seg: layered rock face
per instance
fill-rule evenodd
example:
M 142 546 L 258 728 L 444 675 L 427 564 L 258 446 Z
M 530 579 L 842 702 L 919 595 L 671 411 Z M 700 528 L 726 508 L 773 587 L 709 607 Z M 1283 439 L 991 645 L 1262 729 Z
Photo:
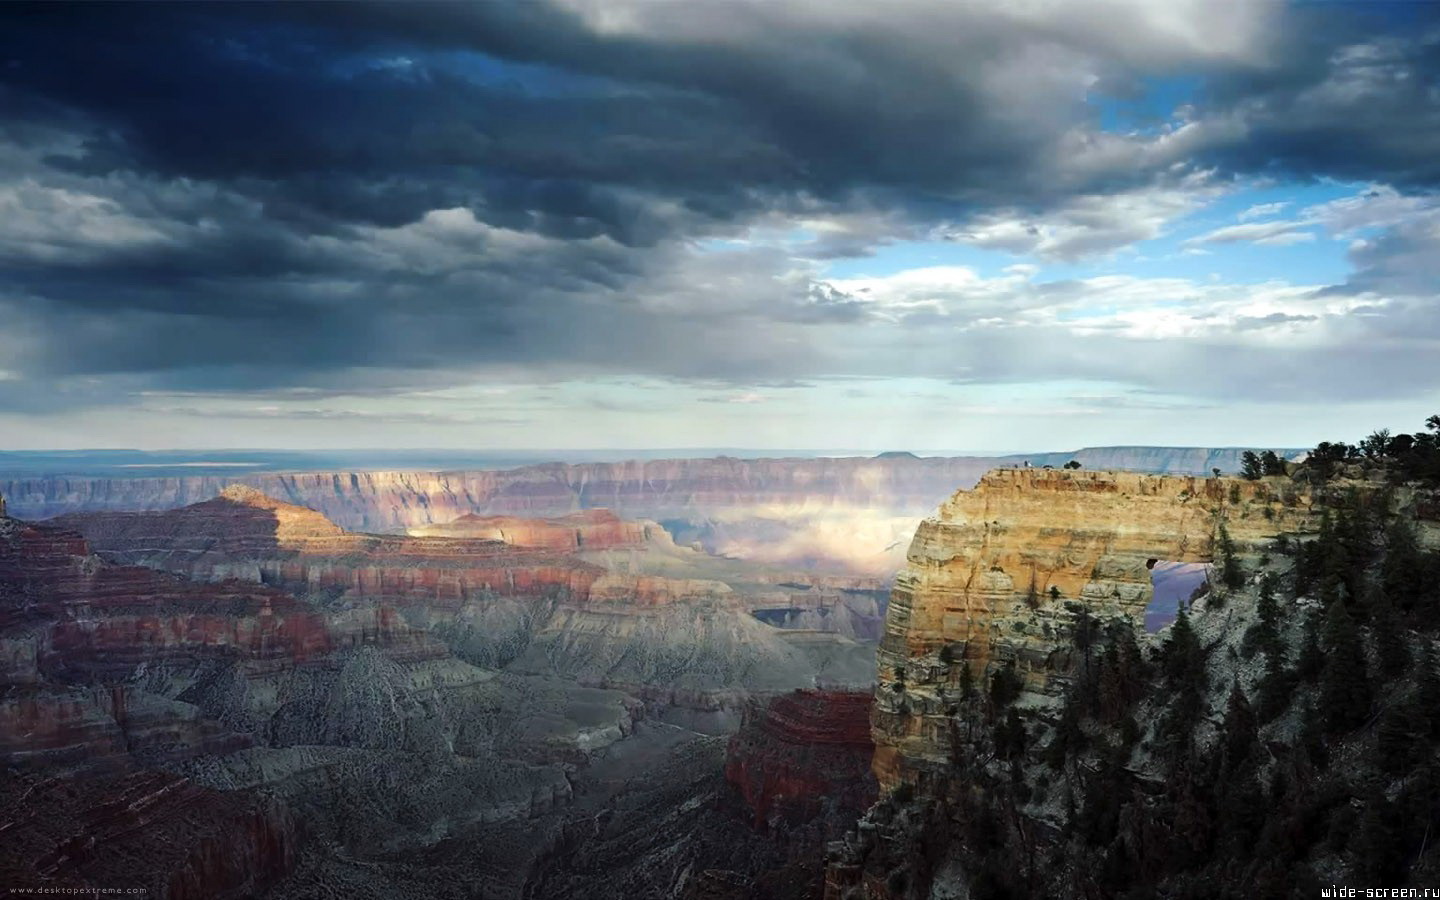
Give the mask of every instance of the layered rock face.
M 250 897 L 287 878 L 319 890 L 355 858 L 368 872 L 399 852 L 431 849 L 443 837 L 479 830 L 517 840 L 568 803 L 572 790 L 564 769 L 627 737 L 642 714 L 643 704 L 622 694 L 549 678 L 498 673 L 467 665 L 384 603 L 315 606 L 266 584 L 231 579 L 203 582 L 99 558 L 76 533 L 0 517 L 0 763 L 10 775 L 0 781 L 0 877 L 9 885 L 40 888 L 139 887 L 159 898 Z M 233 516 L 235 496 L 191 514 L 191 520 L 238 526 L 215 540 L 247 553 L 279 543 L 328 552 L 355 545 L 355 537 L 282 507 L 270 507 L 270 533 Z M 448 896 L 515 895 L 526 871 L 512 864 L 457 873 Z M 217 544 L 176 533 L 178 545 L 196 554 L 151 548 L 176 560 L 193 554 L 218 564 Z M 408 882 L 391 895 L 413 895 L 420 887 Z M 145 517 L 146 537 L 156 537 L 155 519 Z
M 958 702 L 963 667 L 968 667 L 978 683 L 999 665 L 1014 663 L 1035 704 L 1056 701 L 1075 653 L 1073 630 L 1078 612 L 1140 624 L 1153 593 L 1150 569 L 1157 561 L 1208 562 L 1215 559 L 1222 522 L 1240 558 L 1252 557 L 1277 535 L 1311 533 L 1317 529 L 1321 506 L 1314 490 L 1281 477 L 1258 480 L 1023 468 L 993 470 L 972 489 L 959 491 L 919 527 L 910 549 L 907 568 L 896 578 L 878 659 L 879 681 L 874 719 L 876 774 L 884 788 L 921 779 L 925 771 L 946 765 L 950 754 L 947 711 Z
M 785 827 L 824 819 L 829 837 L 842 835 L 876 798 L 876 786 L 870 770 L 874 747 L 870 733 L 871 694 L 867 692 L 796 691 L 752 707 L 728 745 L 725 778 L 740 793 L 757 826 Z
M 313 508 L 345 529 L 370 532 L 424 531 L 436 535 L 512 534 L 522 543 L 553 549 L 571 545 L 563 518 L 559 528 L 493 521 L 458 525 L 455 530 L 428 531 L 466 517 L 563 517 L 578 511 L 606 508 L 625 518 L 661 521 L 685 544 L 697 542 L 712 552 L 778 565 L 846 571 L 888 578 L 904 563 L 903 552 L 917 521 L 958 487 L 972 484 L 998 460 L 984 457 L 921 458 L 908 454 L 884 454 L 874 458 L 764 459 L 715 458 L 580 464 L 545 464 L 501 471 L 431 472 L 361 472 L 146 478 L 43 477 L 0 480 L 0 491 L 12 497 L 12 513 L 38 519 L 79 511 L 171 509 L 208 500 L 230 484 L 243 484 L 290 503 Z M 1034 456 L 1035 463 L 1079 457 L 1088 465 L 1202 473 L 1217 465 L 1231 472 L 1238 467 L 1239 450 L 1121 447 Z M 577 531 L 602 542 L 626 537 L 608 524 L 579 522 Z
M 314 510 L 274 500 L 249 488 L 233 485 L 216 498 L 176 510 L 146 513 L 83 513 L 58 518 L 52 523 L 81 532 L 96 550 L 114 560 L 168 570 L 205 580 L 240 578 L 275 584 L 300 592 L 348 594 L 399 607 L 459 609 L 468 599 L 482 595 L 500 597 L 535 597 L 561 592 L 584 597 L 605 571 L 560 553 L 519 549 L 496 539 L 415 537 L 360 534 L 343 530 Z
M 464 537 L 495 540 L 519 547 L 571 552 L 586 550 L 611 550 L 642 547 L 652 536 L 652 525 L 648 523 L 626 521 L 607 509 L 589 509 L 561 517 L 543 518 L 526 518 L 511 516 L 481 516 L 467 514 L 449 522 L 411 528 L 410 533 L 417 536 Z
M 872 675 L 869 648 L 852 642 L 821 644 L 798 632 L 792 637 L 754 619 L 751 609 L 773 605 L 778 585 L 763 584 L 738 591 L 720 577 L 755 577 L 745 565 L 676 547 L 659 525 L 623 522 L 604 510 L 527 525 L 506 525 L 505 536 L 557 544 L 555 520 L 565 523 L 558 533 L 581 548 L 573 551 L 521 547 L 488 537 L 362 535 L 337 528 L 318 512 L 271 499 L 243 486 L 232 486 L 217 498 L 177 510 L 142 513 L 77 513 L 53 521 L 81 531 L 108 559 L 168 569 L 199 579 L 247 578 L 324 600 L 332 630 L 364 635 L 376 629 L 409 623 L 443 640 L 459 657 L 477 665 L 569 678 L 588 684 L 614 687 L 691 704 L 711 705 L 701 694 L 738 689 L 776 690 L 812 684 L 817 672 L 828 684 L 869 685 Z M 793 584 L 789 591 L 816 595 L 820 604 L 856 579 L 836 578 Z M 867 623 L 836 615 L 834 632 L 849 637 L 872 633 Z M 828 617 L 816 612 L 808 626 L 818 629 Z M 475 519 L 452 530 L 471 532 Z
M 628 518 L 668 518 L 708 510 L 770 506 L 825 508 L 856 506 L 906 510 L 922 515 L 957 485 L 973 482 L 993 461 L 977 458 L 736 459 L 723 457 L 572 465 L 554 463 L 509 470 L 442 473 L 380 472 L 116 479 L 52 478 L 10 480 L 0 488 L 11 500 L 12 514 L 41 518 L 82 510 L 151 510 L 170 509 L 207 500 L 232 484 L 243 484 L 285 501 L 313 508 L 341 526 L 355 530 L 390 531 L 453 521 L 466 514 L 554 516 L 602 506 Z

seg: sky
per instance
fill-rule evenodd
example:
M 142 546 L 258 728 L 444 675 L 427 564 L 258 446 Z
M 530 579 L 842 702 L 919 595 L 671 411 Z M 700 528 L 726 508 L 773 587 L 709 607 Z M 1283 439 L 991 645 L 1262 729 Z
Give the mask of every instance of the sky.
M 818 2 L 814 0 L 525 0 L 521 2 L 366 4 L 0 5 L 0 448 L 593 448 L 720 447 L 999 452 L 1116 444 L 1300 447 L 1361 437 L 1377 427 L 1414 432 L 1440 402 L 1440 3 L 1281 3 L 1181 0 Z

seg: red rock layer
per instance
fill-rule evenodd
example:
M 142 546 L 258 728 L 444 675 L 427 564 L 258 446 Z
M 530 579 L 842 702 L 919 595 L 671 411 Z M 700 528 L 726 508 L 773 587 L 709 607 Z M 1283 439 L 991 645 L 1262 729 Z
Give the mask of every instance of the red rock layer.
M 564 595 L 576 603 L 625 601 L 642 608 L 725 591 L 719 583 L 646 576 L 616 576 L 570 555 L 575 549 L 616 548 L 642 545 L 649 536 L 643 523 L 627 523 L 607 511 L 597 510 L 555 520 L 471 519 L 452 530 L 494 531 L 550 547 L 519 547 L 491 537 L 370 535 L 343 531 L 313 510 L 273 500 L 247 488 L 231 487 L 220 497 L 176 510 L 145 513 L 76 513 L 52 521 L 83 533 L 95 548 L 114 560 L 163 568 L 199 579 L 218 579 L 233 575 L 279 585 L 296 592 L 332 592 L 399 607 L 415 606 L 452 611 L 484 595 L 525 598 Z M 476 522 L 502 522 L 503 526 L 480 525 Z
M 61 679 L 128 673 L 138 662 L 163 662 L 209 656 L 301 661 L 328 652 L 330 643 L 324 621 L 288 595 L 263 585 L 234 581 L 203 585 L 143 567 L 110 565 L 93 556 L 82 536 L 71 532 L 0 519 L 0 601 L 0 633 L 0 638 L 23 632 L 35 640 L 35 666 L 40 674 Z
M 412 530 L 413 534 L 450 537 L 478 538 L 501 541 L 514 546 L 567 552 L 635 548 L 643 546 L 650 538 L 650 527 L 641 522 L 625 521 L 608 509 L 589 509 L 561 517 L 541 518 L 524 518 L 512 516 L 482 516 L 468 514 L 446 523 L 425 526 Z
M 837 826 L 843 829 L 876 800 L 876 785 L 870 769 L 873 746 L 870 730 L 871 695 L 867 692 L 797 691 L 776 697 L 763 707 L 752 707 L 728 748 L 725 774 L 753 814 L 755 825 L 808 822 L 821 816 L 838 814 Z

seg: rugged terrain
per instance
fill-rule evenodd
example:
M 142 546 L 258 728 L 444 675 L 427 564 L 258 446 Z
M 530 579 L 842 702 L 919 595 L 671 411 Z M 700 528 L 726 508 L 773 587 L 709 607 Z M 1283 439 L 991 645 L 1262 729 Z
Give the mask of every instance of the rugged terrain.
M 881 647 L 873 729 L 882 799 L 832 855 L 826 897 L 894 900 L 919 897 L 1313 896 L 1320 884 L 1425 885 L 1437 866 L 1419 835 L 1440 821 L 1432 732 L 1440 691 L 1433 650 L 1440 610 L 1440 505 L 1435 488 L 1395 479 L 1396 465 L 1381 457 L 1369 463 L 1315 464 L 1268 478 L 1198 478 L 1064 470 L 998 469 L 947 501 L 918 531 L 894 592 Z M 1154 638 L 1140 627 L 1153 590 L 1150 569 L 1162 561 L 1211 564 L 1209 591 Z
M 904 452 L 871 458 L 682 459 L 573 464 L 552 463 L 505 470 L 441 472 L 365 471 L 177 476 L 172 477 L 0 476 L 0 492 L 10 498 L 14 515 L 36 520 L 79 511 L 171 509 L 209 500 L 231 484 L 243 484 L 279 500 L 314 509 L 347 530 L 373 532 L 399 532 L 445 525 L 463 517 L 556 517 L 603 506 L 622 518 L 660 521 L 683 546 L 697 542 L 710 552 L 791 568 L 799 567 L 888 578 L 904 563 L 904 552 L 917 521 L 958 488 L 968 486 L 1003 459 L 1058 466 L 1073 458 L 1088 466 L 1207 475 L 1214 466 L 1230 472 L 1239 468 L 1239 449 L 1111 447 L 1022 457 L 918 457 Z
M 175 510 L 147 513 L 79 513 L 54 520 L 83 534 L 106 558 L 175 571 L 200 580 L 249 579 L 313 598 L 335 618 L 367 617 L 379 608 L 444 641 L 455 655 L 475 665 L 565 678 L 688 705 L 726 706 L 749 690 L 784 690 L 820 682 L 866 686 L 872 679 L 871 648 L 854 637 L 873 637 L 879 614 L 873 603 L 878 584 L 852 578 L 810 578 L 801 572 L 785 577 L 674 544 L 658 523 L 625 522 L 600 509 L 563 519 L 505 520 L 503 526 L 465 518 L 445 527 L 452 536 L 368 535 L 344 531 L 313 510 L 277 501 L 244 486 L 230 486 L 217 498 Z M 776 609 L 787 611 L 773 626 L 753 613 Z M 801 578 L 782 587 L 767 578 Z

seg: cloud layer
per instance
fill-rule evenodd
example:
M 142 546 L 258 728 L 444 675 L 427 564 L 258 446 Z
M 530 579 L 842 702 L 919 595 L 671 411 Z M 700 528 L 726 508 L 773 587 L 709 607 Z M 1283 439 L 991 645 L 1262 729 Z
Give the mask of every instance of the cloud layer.
M 1118 0 L 990 6 L 942 2 L 673 4 L 537 0 L 529 3 L 354 5 L 7 6 L 0 13 L 0 414 L 13 429 L 41 416 L 108 406 L 177 410 L 216 417 L 221 398 L 255 397 L 331 420 L 523 424 L 534 420 L 487 397 L 442 394 L 473 384 L 561 384 L 595 378 L 667 380 L 759 417 L 784 385 L 894 378 L 995 385 L 1078 381 L 1184 395 L 1195 402 L 1436 395 L 1440 266 L 1440 17 L 1429 4 L 1350 6 Z M 1234 246 L 1338 248 L 1351 275 L 1322 281 L 1299 269 L 1279 281 L 1139 271 L 1125 261 L 1168 239 L 1186 220 L 1255 184 L 1356 183 L 1336 201 L 1254 203 L 1169 248 L 1199 257 Z M 1004 256 L 1009 270 L 968 261 L 895 267 L 868 277 L 834 274 L 832 264 L 933 244 Z

